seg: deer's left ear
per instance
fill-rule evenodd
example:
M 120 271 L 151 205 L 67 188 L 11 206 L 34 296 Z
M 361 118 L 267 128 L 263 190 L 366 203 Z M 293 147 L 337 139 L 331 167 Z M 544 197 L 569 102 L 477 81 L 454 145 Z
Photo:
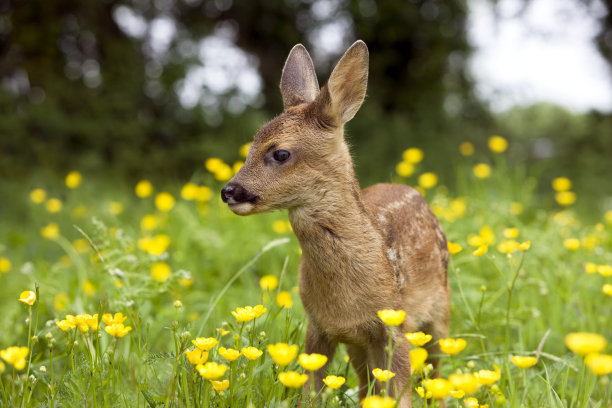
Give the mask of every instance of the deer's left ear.
M 327 114 L 336 120 L 342 125 L 352 119 L 360 107 L 365 97 L 367 85 L 369 56 L 366 44 L 362 41 L 358 40 L 347 50 L 332 72 L 326 87 L 320 94 L 317 103 L 323 106 L 318 107 L 325 110 Z
M 313 102 L 319 92 L 319 86 L 312 60 L 304 45 L 298 44 L 291 50 L 282 72 L 280 87 L 285 110 L 290 107 L 303 103 L 308 103 Z

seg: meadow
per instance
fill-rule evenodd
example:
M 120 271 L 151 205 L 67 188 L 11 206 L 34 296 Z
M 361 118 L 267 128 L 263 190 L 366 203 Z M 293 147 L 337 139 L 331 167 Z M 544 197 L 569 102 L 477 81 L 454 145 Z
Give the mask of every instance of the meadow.
M 1 191 L 6 204 L 0 227 L 0 405 L 8 407 L 252 407 L 294 407 L 301 397 L 320 407 L 392 407 L 396 402 L 387 395 L 357 400 L 357 380 L 342 347 L 330 364 L 327 385 L 318 393 L 307 391 L 312 372 L 324 362 L 320 356 L 303 354 L 306 319 L 298 297 L 297 276 L 300 250 L 284 211 L 242 218 L 231 213 L 219 199 L 219 190 L 244 161 L 245 146 L 237 151 L 235 164 L 208 157 L 190 179 L 160 185 L 144 179 L 134 184 L 74 170 L 60 177 L 42 176 L 33 185 L 4 182 Z M 413 406 L 488 407 L 612 407 L 612 313 L 612 210 L 584 215 L 574 208 L 582 198 L 572 191 L 572 181 L 560 174 L 552 180 L 543 180 L 524 166 L 507 163 L 507 140 L 496 135 L 478 145 L 464 142 L 457 149 L 453 179 L 442 179 L 422 161 L 430 152 L 405 146 L 389 180 L 419 187 L 443 225 L 452 255 L 448 271 L 452 294 L 451 333 L 443 342 L 440 378 L 431 379 L 432 369 L 424 362 L 427 333 L 411 333 L 405 339 L 413 344 Z M 384 381 L 394 373 L 375 371 L 371 381 Z M 395 324 L 386 314 L 383 321 Z

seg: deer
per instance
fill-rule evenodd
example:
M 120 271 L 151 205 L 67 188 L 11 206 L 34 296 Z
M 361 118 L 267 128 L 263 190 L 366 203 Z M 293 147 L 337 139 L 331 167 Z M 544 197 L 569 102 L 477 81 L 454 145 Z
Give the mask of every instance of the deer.
M 410 343 L 403 338 L 406 332 L 423 331 L 433 336 L 429 349 L 430 355 L 441 354 L 436 341 L 448 335 L 450 303 L 447 270 L 449 257 L 445 235 L 423 196 L 415 189 L 403 184 L 383 183 L 360 189 L 349 148 L 344 136 L 344 125 L 354 117 L 365 98 L 368 76 L 369 52 L 365 43 L 359 40 L 349 47 L 332 71 L 326 85 L 319 87 L 312 59 L 304 46 L 299 43 L 291 50 L 282 71 L 280 85 L 284 112 L 261 127 L 255 136 L 243 166 L 221 191 L 221 198 L 233 213 L 242 216 L 287 208 L 290 223 L 302 250 L 299 268 L 300 297 L 308 319 L 305 343 L 305 353 L 318 353 L 328 357 L 328 363 L 313 375 L 316 390 L 322 387 L 327 368 L 339 343 L 344 345 L 359 379 L 359 398 L 367 397 L 371 369 L 390 367 L 395 374 L 391 391 L 402 408 L 411 407 L 411 388 Z M 404 322 L 390 331 L 376 313 L 385 309 L 403 310 L 407 313 Z M 388 361 L 387 345 L 391 336 L 394 349 L 392 361 Z M 374 392 L 381 392 L 381 384 L 376 382 Z M 437 368 L 437 357 L 430 361 Z

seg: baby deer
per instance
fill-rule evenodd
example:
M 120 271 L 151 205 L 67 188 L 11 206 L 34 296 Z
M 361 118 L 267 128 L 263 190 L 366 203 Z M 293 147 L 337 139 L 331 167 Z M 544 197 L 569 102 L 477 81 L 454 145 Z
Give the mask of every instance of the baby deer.
M 294 232 L 302 248 L 300 268 L 300 295 L 309 320 L 306 338 L 306 352 L 326 355 L 331 360 L 338 343 L 344 343 L 360 381 L 360 398 L 365 397 L 371 369 L 388 367 L 387 357 L 388 331 L 376 312 L 387 308 L 406 311 L 406 322 L 393 329 L 394 353 L 391 368 L 396 374 L 393 385 L 397 396 L 404 391 L 399 407 L 411 407 L 409 343 L 404 337 L 405 333 L 421 330 L 432 335 L 430 353 L 439 352 L 435 341 L 447 335 L 449 320 L 449 291 L 447 279 L 448 250 L 444 232 L 423 198 L 414 188 L 397 184 L 377 184 L 361 191 L 355 176 L 352 161 L 342 128 L 356 113 L 365 97 L 368 74 L 368 49 L 364 42 L 358 40 L 345 53 L 332 72 L 327 84 L 320 90 L 310 55 L 300 43 L 292 49 L 284 66 L 280 86 L 285 111 L 263 126 L 256 134 L 244 165 L 222 190 L 222 199 L 235 214 L 244 215 L 286 208 Z M 315 374 L 315 385 L 320 388 L 326 371 L 325 366 Z

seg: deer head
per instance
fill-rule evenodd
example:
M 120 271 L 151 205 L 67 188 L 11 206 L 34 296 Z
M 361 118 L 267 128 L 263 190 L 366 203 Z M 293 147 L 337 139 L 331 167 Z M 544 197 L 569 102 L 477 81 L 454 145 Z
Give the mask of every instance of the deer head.
M 318 202 L 331 191 L 337 193 L 336 189 L 346 189 L 345 185 L 354 185 L 353 165 L 343 134 L 343 127 L 357 112 L 365 97 L 368 73 L 368 50 L 364 42 L 358 40 L 345 53 L 332 72 L 327 84 L 320 90 L 312 61 L 308 52 L 300 43 L 291 50 L 283 69 L 280 86 L 284 108 L 284 112 L 266 124 L 258 131 L 250 148 L 244 165 L 222 190 L 221 195 L 223 200 L 235 214 L 243 215 L 285 208 L 292 209 Z

